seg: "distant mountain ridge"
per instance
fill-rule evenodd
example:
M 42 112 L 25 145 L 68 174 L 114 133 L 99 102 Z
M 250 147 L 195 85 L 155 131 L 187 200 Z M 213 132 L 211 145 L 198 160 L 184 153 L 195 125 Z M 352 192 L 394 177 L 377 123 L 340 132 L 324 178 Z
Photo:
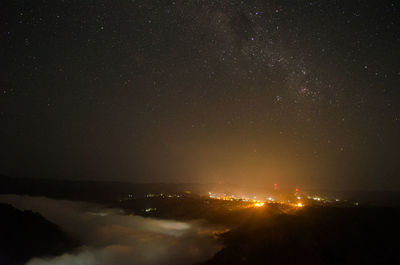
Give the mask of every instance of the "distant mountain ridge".
M 271 190 L 260 187 L 252 189 L 248 187 L 243 188 L 236 185 L 228 184 L 219 184 L 179 183 L 139 183 L 112 181 L 74 180 L 53 179 L 21 178 L 4 176 L 0 175 L 0 194 L 12 194 L 38 196 L 45 196 L 50 198 L 76 200 L 103 203 L 113 202 L 119 197 L 123 198 L 128 194 L 133 194 L 137 196 L 143 196 L 148 193 L 183 193 L 189 191 L 193 194 L 206 195 L 211 191 L 223 193 L 227 193 L 231 192 L 235 194 L 240 190 L 244 190 L 258 194 L 262 194 Z M 388 191 L 349 191 L 309 190 L 308 193 L 320 193 L 362 203 L 363 206 L 376 207 L 400 207 L 400 192 Z

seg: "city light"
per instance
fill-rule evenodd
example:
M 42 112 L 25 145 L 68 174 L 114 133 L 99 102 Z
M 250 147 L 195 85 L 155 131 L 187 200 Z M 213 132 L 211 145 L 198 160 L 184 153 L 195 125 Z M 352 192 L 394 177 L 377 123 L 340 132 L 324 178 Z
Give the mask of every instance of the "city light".
M 240 202 L 249 203 L 244 207 L 261 207 L 271 203 L 285 205 L 290 205 L 291 207 L 300 208 L 309 205 L 318 204 L 322 202 L 325 203 L 329 203 L 334 201 L 338 202 L 343 200 L 337 198 L 335 199 L 323 196 L 314 195 L 310 195 L 305 192 L 300 193 L 300 189 L 297 189 L 298 194 L 291 194 L 283 192 L 279 192 L 275 191 L 273 196 L 271 196 L 271 193 L 267 193 L 263 196 L 255 196 L 241 195 L 229 193 L 224 193 L 208 192 L 208 197 L 211 199 L 221 200 L 235 202 Z

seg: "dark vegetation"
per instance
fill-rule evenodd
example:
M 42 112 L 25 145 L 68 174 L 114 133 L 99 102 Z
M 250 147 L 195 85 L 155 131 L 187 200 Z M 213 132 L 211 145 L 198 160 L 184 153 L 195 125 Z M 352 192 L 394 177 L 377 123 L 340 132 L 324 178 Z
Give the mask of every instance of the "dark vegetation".
M 249 218 L 241 225 L 221 235 L 221 239 L 226 246 L 204 265 L 267 264 L 305 265 L 334 264 L 340 265 L 351 264 L 400 264 L 399 247 L 400 225 L 400 213 L 397 209 L 371 208 L 317 208 L 307 207 L 292 214 L 281 213 L 264 218 Z M 262 211 L 269 211 L 268 206 Z
M 64 232 L 60 230 L 58 226 L 44 219 L 40 214 L 29 211 L 21 211 L 7 204 L 0 204 L 0 265 L 11 265 L 25 264 L 28 260 L 35 257 L 59 255 L 65 252 L 71 250 L 78 245 L 75 241 L 68 237 Z

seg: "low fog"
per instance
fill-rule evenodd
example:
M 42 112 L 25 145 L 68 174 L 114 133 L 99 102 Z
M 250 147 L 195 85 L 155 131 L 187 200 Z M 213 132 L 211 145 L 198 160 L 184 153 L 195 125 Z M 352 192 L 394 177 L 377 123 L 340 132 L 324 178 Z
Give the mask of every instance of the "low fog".
M 159 220 L 137 216 L 124 215 L 119 209 L 111 209 L 101 205 L 89 203 L 50 199 L 41 197 L 35 197 L 11 195 L 0 195 L 0 202 L 8 203 L 22 210 L 31 210 L 39 213 L 52 222 L 58 225 L 71 236 L 81 241 L 83 246 L 70 253 L 65 253 L 61 256 L 44 258 L 33 258 L 26 265 L 101 265 L 118 264 L 153 265 L 151 264 L 163 265 L 196 264 L 212 257 L 221 247 L 212 236 L 217 228 L 206 226 L 200 222 L 180 222 L 169 220 Z

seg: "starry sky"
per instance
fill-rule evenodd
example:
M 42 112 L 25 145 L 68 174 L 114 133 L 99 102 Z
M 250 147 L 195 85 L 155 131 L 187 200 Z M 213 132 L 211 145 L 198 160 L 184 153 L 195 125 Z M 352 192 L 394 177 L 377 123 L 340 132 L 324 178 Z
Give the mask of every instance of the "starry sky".
M 289 187 L 296 186 L 308 188 L 400 190 L 400 1 L 377 1 L 229 0 L 157 1 L 149 0 L 93 1 L 71 0 L 5 0 L 0 2 L 0 154 L 0 174 L 13 176 L 78 179 L 121 180 L 144 182 L 216 182 L 269 187 L 274 183 Z

